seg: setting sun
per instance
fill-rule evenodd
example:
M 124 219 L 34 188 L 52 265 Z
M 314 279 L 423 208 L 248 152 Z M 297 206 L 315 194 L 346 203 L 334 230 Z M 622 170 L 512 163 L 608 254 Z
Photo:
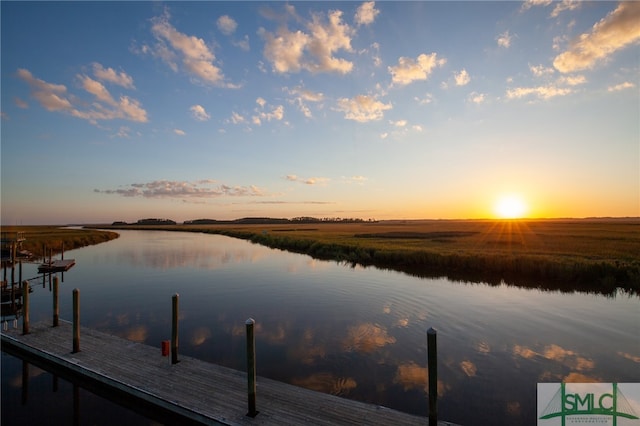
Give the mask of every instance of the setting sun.
M 527 210 L 527 206 L 525 202 L 521 197 L 514 195 L 508 195 L 500 198 L 497 202 L 495 206 L 495 214 L 500 218 L 507 219 L 511 219 L 522 218 L 526 214 Z

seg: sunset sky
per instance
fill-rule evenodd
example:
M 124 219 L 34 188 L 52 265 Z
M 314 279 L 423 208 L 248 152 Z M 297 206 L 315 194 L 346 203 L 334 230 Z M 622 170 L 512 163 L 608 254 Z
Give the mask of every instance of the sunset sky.
M 157 217 L 181 221 L 201 218 L 230 219 L 251 216 L 292 217 L 357 217 L 366 219 L 485 218 L 506 215 L 511 202 L 519 215 L 537 217 L 640 216 L 640 2 L 596 2 L 535 0 L 526 2 L 54 2 L 1 2 L 1 220 L 4 225 L 91 223 Z

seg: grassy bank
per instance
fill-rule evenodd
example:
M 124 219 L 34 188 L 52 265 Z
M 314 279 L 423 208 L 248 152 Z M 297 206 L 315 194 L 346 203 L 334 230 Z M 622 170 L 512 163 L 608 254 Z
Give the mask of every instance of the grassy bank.
M 374 266 L 406 272 L 417 276 L 441 277 L 470 282 L 486 282 L 497 285 L 503 282 L 520 286 L 567 291 L 582 291 L 613 295 L 620 288 L 632 294 L 640 294 L 640 220 L 595 220 L 474 221 L 389 221 L 372 223 L 287 225 L 185 225 L 140 227 L 136 226 L 122 227 L 126 229 L 155 229 L 215 233 L 248 240 L 266 246 L 309 255 L 321 259 L 330 259 L 355 265 Z
M 22 244 L 22 248 L 31 252 L 36 256 L 43 256 L 43 251 L 45 246 L 56 254 L 60 252 L 64 246 L 65 251 L 109 241 L 120 236 L 115 232 L 90 229 L 73 229 L 50 226 L 2 226 L 2 233 L 15 237 L 17 232 L 23 232 L 26 239 Z

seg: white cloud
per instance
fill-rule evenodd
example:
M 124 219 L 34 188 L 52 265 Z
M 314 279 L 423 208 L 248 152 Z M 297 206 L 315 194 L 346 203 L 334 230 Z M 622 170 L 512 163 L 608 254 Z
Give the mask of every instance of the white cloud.
M 563 73 L 573 72 L 579 70 L 592 68 L 601 61 L 606 61 L 608 57 L 617 51 L 638 42 L 640 38 L 640 2 L 630 1 L 626 2 L 620 2 L 616 8 L 592 27 L 591 32 L 580 35 L 570 46 L 568 50 L 555 57 L 553 64 L 556 69 Z
M 232 85 L 223 83 L 225 78 L 220 68 L 214 64 L 215 56 L 206 44 L 203 39 L 193 36 L 187 35 L 176 30 L 169 22 L 169 16 L 167 12 L 163 16 L 152 18 L 152 32 L 158 42 L 152 52 L 163 60 L 175 71 L 178 69 L 176 61 L 178 57 L 182 59 L 182 66 L 184 70 L 203 83 L 229 87 L 235 87 Z
M 373 23 L 376 17 L 380 11 L 375 8 L 375 1 L 369 1 L 361 4 L 358 8 L 355 15 L 355 20 L 356 24 L 361 25 L 368 25 Z
M 236 21 L 227 15 L 222 15 L 224 16 L 220 16 L 216 22 L 217 27 L 222 33 L 226 35 L 230 35 L 234 33 L 237 27 Z
M 324 101 L 324 94 L 320 92 L 314 92 L 299 86 L 291 89 L 285 89 L 289 94 L 293 96 L 290 102 L 297 105 L 299 109 L 304 115 L 305 117 L 310 118 L 313 116 L 310 109 L 306 104 L 306 102 L 312 102 L 316 103 Z
M 446 59 L 438 59 L 436 53 L 432 53 L 428 55 L 424 54 L 419 55 L 416 60 L 406 57 L 399 57 L 397 66 L 388 67 L 388 71 L 392 76 L 392 82 L 405 85 L 417 80 L 426 80 L 434 69 L 435 68 L 444 65 L 446 63 Z
M 82 76 L 78 75 L 78 77 L 81 82 L 83 88 L 88 92 L 92 94 L 100 101 L 108 104 L 112 106 L 117 105 L 116 101 L 112 97 L 104 85 L 99 82 L 94 80 L 87 76 Z
M 557 79 L 557 83 L 566 85 L 570 86 L 574 86 L 586 83 L 587 81 L 586 77 L 582 75 L 577 75 L 575 76 L 563 76 Z
M 414 131 L 421 132 L 423 131 L 423 127 L 420 125 L 413 125 L 412 128 Z
M 573 92 L 570 88 L 561 88 L 554 85 L 546 85 L 548 86 L 526 87 L 521 87 L 513 89 L 508 89 L 506 95 L 508 99 L 516 99 L 526 97 L 530 95 L 534 95 L 541 99 L 546 100 L 558 96 L 564 96 Z
M 238 47 L 245 51 L 249 51 L 250 50 L 249 37 L 250 36 L 246 35 L 240 40 L 236 40 L 232 42 L 233 45 Z
M 552 3 L 552 0 L 526 0 L 522 5 L 522 10 L 526 10 L 532 8 L 530 7 L 539 6 L 546 6 Z
M 579 8 L 582 4 L 582 0 L 563 0 L 554 4 L 556 4 L 553 10 L 549 16 L 556 18 L 561 12 L 569 10 L 575 10 Z
M 177 135 L 182 136 L 186 135 L 186 132 L 180 129 L 174 129 L 173 132 Z
M 245 117 L 241 115 L 234 111 L 232 114 L 231 119 L 230 119 L 233 124 L 238 124 L 243 123 L 246 121 Z
M 391 124 L 397 127 L 405 127 L 408 123 L 408 121 L 406 120 L 398 120 L 396 121 L 390 121 L 390 125 Z
M 34 77 L 27 69 L 19 69 L 17 75 L 31 87 L 31 95 L 48 111 L 57 111 L 67 113 L 75 117 L 85 119 L 95 124 L 100 120 L 124 119 L 139 122 L 147 122 L 147 114 L 138 101 L 122 95 L 117 102 L 101 83 L 86 76 L 77 75 L 83 89 L 96 97 L 97 101 L 90 104 L 90 109 L 79 109 L 73 104 L 72 100 L 85 108 L 86 103 L 78 101 L 76 97 L 67 93 L 67 89 L 64 85 L 48 83 Z
M 486 95 L 482 93 L 472 92 L 473 93 L 469 94 L 468 100 L 473 103 L 478 104 L 484 103 L 486 99 Z
M 505 32 L 499 35 L 496 39 L 497 45 L 504 48 L 508 48 L 510 47 L 513 36 L 508 32 L 510 31 L 505 31 Z
M 429 93 L 427 93 L 423 98 L 415 97 L 414 96 L 414 100 L 418 102 L 421 105 L 425 105 L 431 103 L 433 100 L 433 95 Z
M 343 12 L 338 10 L 328 12 L 326 21 L 322 14 L 314 13 L 311 20 L 306 22 L 295 14 L 293 6 L 288 5 L 287 9 L 289 14 L 296 16 L 296 21 L 300 21 L 310 33 L 299 30 L 291 31 L 285 26 L 280 26 L 274 34 L 263 28 L 259 29 L 258 34 L 266 41 L 263 54 L 266 59 L 271 62 L 274 72 L 285 73 L 299 72 L 303 69 L 313 73 L 327 72 L 348 73 L 353 69 L 353 63 L 343 58 L 335 57 L 335 53 L 341 50 L 351 52 L 351 37 L 356 33 L 350 26 L 342 21 Z
M 555 71 L 554 69 L 550 67 L 546 67 L 542 65 L 535 66 L 529 65 L 529 68 L 533 75 L 537 77 L 541 77 L 547 75 L 553 74 Z
M 365 122 L 383 119 L 384 111 L 387 110 L 392 109 L 392 105 L 383 103 L 370 96 L 364 95 L 359 95 L 351 99 L 345 98 L 338 99 L 337 104 L 337 110 L 345 113 L 345 119 L 361 122 Z
M 100 80 L 109 82 L 123 87 L 129 89 L 134 89 L 133 78 L 124 72 L 118 72 L 111 68 L 105 68 L 100 64 L 96 62 L 93 65 L 94 76 Z
M 388 132 L 384 132 L 380 134 L 380 138 L 382 139 L 386 139 L 389 135 Z
M 459 86 L 463 86 L 469 83 L 470 81 L 470 77 L 468 73 L 465 69 L 463 69 L 458 73 L 454 73 L 454 77 L 456 85 Z
M 284 177 L 287 180 L 293 182 L 301 183 L 307 185 L 321 185 L 325 184 L 331 180 L 325 177 L 315 177 L 303 178 L 298 176 L 294 174 L 291 174 Z
M 270 111 L 264 111 L 267 103 L 263 98 L 259 97 L 256 101 L 260 107 L 260 109 L 256 108 L 255 113 L 257 114 L 252 117 L 252 122 L 257 125 L 261 125 L 263 120 L 269 121 L 274 120 L 281 121 L 284 117 L 284 105 L 272 106 L 270 107 Z
M 231 186 L 223 184 L 219 184 L 214 180 L 210 179 L 206 179 L 192 182 L 188 181 L 179 181 L 159 180 L 146 183 L 135 183 L 126 185 L 123 188 L 102 190 L 94 188 L 94 192 L 98 193 L 119 195 L 127 197 L 160 198 L 176 198 L 180 199 L 199 198 L 235 197 L 240 196 L 261 196 L 265 195 L 264 191 L 255 185 L 245 186 Z
M 189 108 L 192 114 L 192 115 L 196 120 L 201 121 L 206 121 L 210 119 L 210 115 L 208 114 L 203 106 L 199 105 L 194 105 Z
M 349 73 L 353 67 L 353 63 L 345 59 L 333 57 L 334 53 L 343 49 L 349 52 L 352 51 L 351 44 L 351 37 L 354 33 L 349 26 L 342 22 L 342 12 L 335 10 L 328 13 L 328 23 L 324 24 L 321 14 L 314 14 L 311 22 L 307 25 L 312 34 L 308 44 L 308 49 L 314 60 L 306 63 L 305 68 L 312 72 L 338 72 L 344 74 Z
M 619 91 L 627 89 L 634 88 L 636 84 L 629 82 L 624 82 L 617 85 L 608 87 L 607 91 L 612 92 Z

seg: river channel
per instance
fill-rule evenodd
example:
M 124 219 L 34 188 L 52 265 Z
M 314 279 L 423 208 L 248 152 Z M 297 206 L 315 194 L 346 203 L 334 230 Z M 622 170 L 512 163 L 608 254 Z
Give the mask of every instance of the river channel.
M 397 272 L 341 264 L 263 247 L 228 237 L 204 234 L 152 231 L 121 231 L 117 240 L 65 253 L 65 258 L 74 258 L 77 264 L 62 277 L 60 318 L 71 320 L 72 288 L 81 290 L 81 325 L 158 347 L 160 357 L 160 342 L 171 337 L 171 295 L 180 294 L 180 354 L 244 371 L 245 319 L 256 319 L 257 375 L 348 398 L 380 405 L 427 417 L 428 400 L 426 392 L 427 329 L 434 327 L 438 333 L 439 418 L 464 425 L 536 425 L 536 384 L 548 382 L 640 382 L 640 298 L 620 293 L 613 297 L 581 293 L 565 293 L 416 277 Z M 73 424 L 127 425 L 156 424 L 159 422 L 80 388 L 74 405 L 74 385 L 30 365 L 27 392 L 22 383 L 23 361 L 2 352 L 2 425 Z M 31 322 L 51 318 L 51 296 L 47 277 L 32 280 Z M 23 265 L 24 278 L 37 277 L 36 264 Z

